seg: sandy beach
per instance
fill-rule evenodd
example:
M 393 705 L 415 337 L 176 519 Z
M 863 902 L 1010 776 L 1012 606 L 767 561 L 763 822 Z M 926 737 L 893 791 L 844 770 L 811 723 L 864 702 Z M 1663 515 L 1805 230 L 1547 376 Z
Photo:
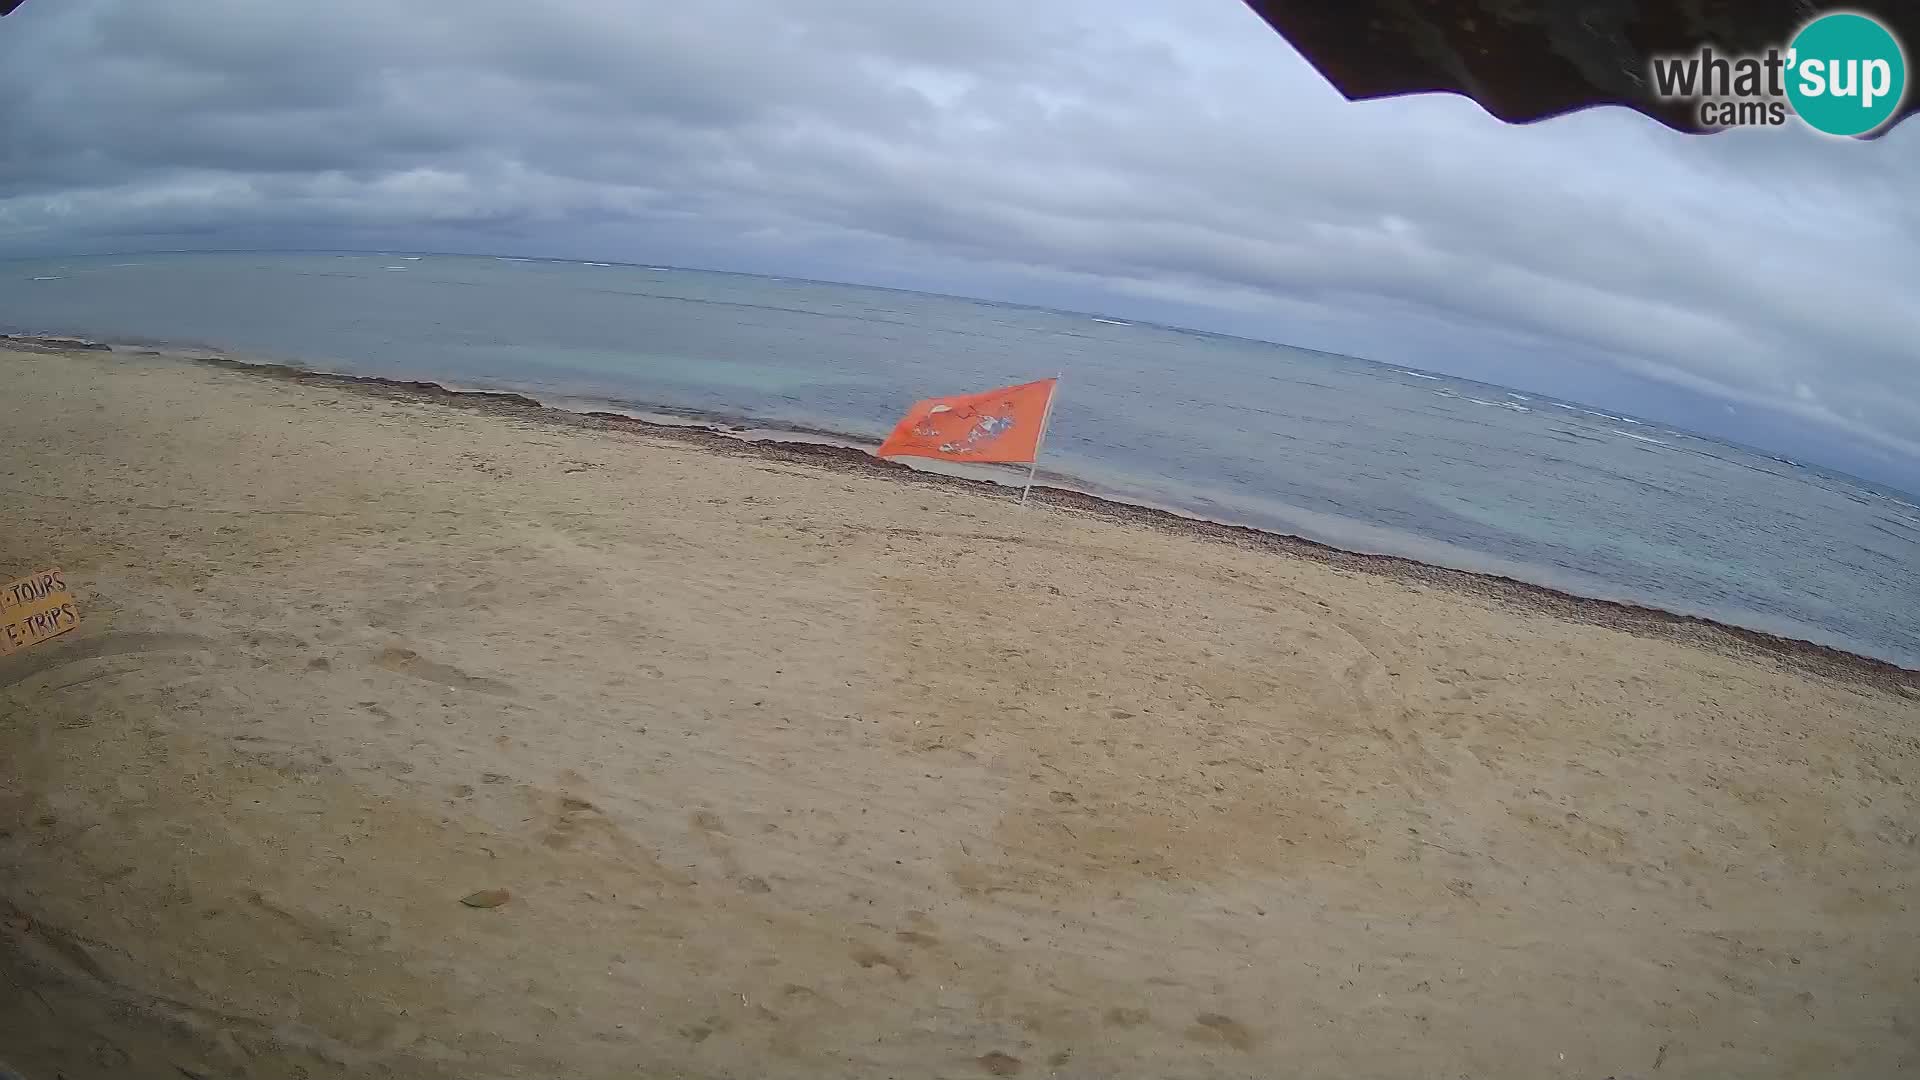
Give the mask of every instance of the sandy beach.
M 1004 493 L 808 447 L 771 448 L 479 398 L 113 353 L 7 352 L 0 443 L 0 579 L 58 565 L 80 602 L 78 629 L 0 660 L 0 1061 L 26 1077 L 528 1077 L 1882 1077 L 1920 1070 L 1920 675 L 1755 634 L 1043 491 L 1024 512 Z

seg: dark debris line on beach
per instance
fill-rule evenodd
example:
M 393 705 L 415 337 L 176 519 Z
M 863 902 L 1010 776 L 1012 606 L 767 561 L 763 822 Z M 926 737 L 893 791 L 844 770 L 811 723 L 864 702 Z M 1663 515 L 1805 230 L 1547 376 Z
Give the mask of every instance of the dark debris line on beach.
M 1352 552 L 1301 537 L 1191 517 L 1156 508 L 1129 504 L 1065 488 L 1043 485 L 1032 488 L 1034 501 L 1110 520 L 1170 531 L 1197 538 L 1310 559 L 1342 569 L 1452 590 L 1583 623 L 1779 662 L 1804 673 L 1856 682 L 1911 697 L 1920 695 L 1920 672 L 1824 645 L 1629 603 L 1580 596 L 1504 576 L 1449 569 L 1398 556 Z M 451 390 L 435 382 L 321 372 L 281 364 L 253 363 L 208 355 L 192 361 L 244 375 L 341 388 L 388 398 L 426 402 L 575 427 L 640 431 L 722 453 L 821 466 L 908 482 L 982 492 L 1001 490 L 989 481 L 918 470 L 876 457 L 861 448 L 812 443 L 746 440 L 712 427 L 662 424 L 611 412 L 577 412 L 549 407 L 531 397 L 511 392 Z M 0 346 L 49 352 L 112 351 L 107 345 L 56 338 L 6 337 Z

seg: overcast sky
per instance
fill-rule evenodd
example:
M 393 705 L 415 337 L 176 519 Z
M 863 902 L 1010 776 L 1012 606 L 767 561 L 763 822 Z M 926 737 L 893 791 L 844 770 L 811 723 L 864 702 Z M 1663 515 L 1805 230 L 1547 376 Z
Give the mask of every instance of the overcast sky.
M 32 0 L 0 24 L 0 254 L 213 247 L 395 247 L 648 261 L 904 286 L 1157 319 L 1467 375 L 1628 409 L 1920 488 L 1920 120 L 1872 144 L 1826 139 L 1799 128 L 1686 138 L 1622 110 L 1597 110 L 1526 127 L 1505 127 L 1457 97 L 1347 103 L 1238 0 L 543 0 Z

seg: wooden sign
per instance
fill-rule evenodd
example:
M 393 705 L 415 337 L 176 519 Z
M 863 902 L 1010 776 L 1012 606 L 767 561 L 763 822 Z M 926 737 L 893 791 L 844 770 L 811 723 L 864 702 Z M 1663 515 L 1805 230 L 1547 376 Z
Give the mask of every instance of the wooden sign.
M 0 585 L 0 657 L 72 630 L 78 623 L 77 606 L 60 571 L 56 568 L 40 572 Z

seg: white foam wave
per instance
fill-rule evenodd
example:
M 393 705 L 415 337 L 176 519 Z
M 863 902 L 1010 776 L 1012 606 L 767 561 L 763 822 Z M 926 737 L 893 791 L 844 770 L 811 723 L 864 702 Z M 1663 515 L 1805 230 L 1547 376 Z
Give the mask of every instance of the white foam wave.
M 1639 441 L 1663 446 L 1667 444 L 1661 440 L 1650 437 L 1629 432 L 1618 429 L 1607 429 L 1613 433 L 1632 439 Z

